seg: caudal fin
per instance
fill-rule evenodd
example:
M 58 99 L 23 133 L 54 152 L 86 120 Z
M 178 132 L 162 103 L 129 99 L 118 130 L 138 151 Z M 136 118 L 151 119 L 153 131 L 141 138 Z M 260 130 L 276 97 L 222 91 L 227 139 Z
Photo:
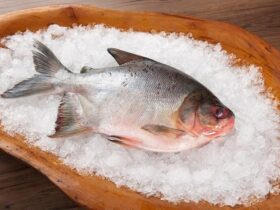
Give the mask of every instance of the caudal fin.
M 48 91 L 53 89 L 53 86 L 51 82 L 50 81 L 50 77 L 49 77 L 45 75 L 34 75 L 33 77 L 25 80 L 15 85 L 13 88 L 9 89 L 2 94 L 1 95 L 2 98 L 15 98 L 30 95 L 37 93 L 42 92 Z
M 35 40 L 33 46 L 38 50 L 36 51 L 32 50 L 33 54 L 33 61 L 35 66 L 35 70 L 39 73 L 48 75 L 52 75 L 61 70 L 64 70 L 70 73 L 73 73 L 68 69 L 61 63 L 50 49 L 38 40 Z
M 34 75 L 33 77 L 25 80 L 15 85 L 13 88 L 9 89 L 2 94 L 1 95 L 2 98 L 15 98 L 39 93 L 51 90 L 54 88 L 52 81 L 55 73 L 59 71 L 66 71 L 70 73 L 72 72 L 66 68 L 57 58 L 50 49 L 43 44 L 37 40 L 34 41 L 34 47 L 37 49 L 33 51 L 33 60 L 35 69 L 39 74 Z

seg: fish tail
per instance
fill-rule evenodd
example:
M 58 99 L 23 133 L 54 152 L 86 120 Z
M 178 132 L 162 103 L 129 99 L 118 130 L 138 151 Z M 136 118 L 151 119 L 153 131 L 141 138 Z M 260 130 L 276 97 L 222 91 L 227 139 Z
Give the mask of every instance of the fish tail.
M 65 67 L 57 58 L 49 48 L 42 43 L 35 39 L 34 44 L 36 51 L 32 51 L 33 55 L 33 60 L 36 72 L 40 74 L 36 74 L 31 78 L 27 79 L 15 85 L 13 88 L 9 89 L 2 94 L 1 95 L 2 98 L 14 98 L 41 93 L 47 91 L 54 90 L 55 86 L 54 84 L 55 78 L 55 74 L 59 71 L 64 71 L 69 73 L 73 73 Z
M 34 75 L 33 77 L 25 80 L 15 85 L 13 88 L 9 89 L 3 93 L 1 95 L 2 98 L 15 98 L 24 96 L 31 95 L 38 93 L 39 93 L 54 89 L 53 88 L 53 86 L 51 82 L 49 81 L 50 79 L 44 75 Z

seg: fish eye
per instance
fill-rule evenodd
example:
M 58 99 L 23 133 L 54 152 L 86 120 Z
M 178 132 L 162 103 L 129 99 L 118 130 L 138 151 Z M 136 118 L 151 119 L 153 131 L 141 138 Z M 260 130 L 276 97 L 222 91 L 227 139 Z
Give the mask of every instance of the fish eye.
M 215 117 L 219 119 L 223 119 L 223 118 L 227 117 L 228 113 L 228 109 L 223 107 L 218 107 L 215 112 Z

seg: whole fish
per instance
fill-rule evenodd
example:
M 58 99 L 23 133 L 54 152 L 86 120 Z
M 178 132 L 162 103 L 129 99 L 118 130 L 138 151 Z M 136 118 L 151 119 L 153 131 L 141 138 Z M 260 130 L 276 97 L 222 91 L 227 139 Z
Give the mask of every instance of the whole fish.
M 176 152 L 202 146 L 214 139 L 230 132 L 234 126 L 234 113 L 228 108 L 209 90 L 190 76 L 176 69 L 148 58 L 137 55 L 117 49 L 109 48 L 108 51 L 114 58 L 120 66 L 95 69 L 88 67 L 83 67 L 80 73 L 73 73 L 58 60 L 51 50 L 39 41 L 34 42 L 33 60 L 37 73 L 32 78 L 22 81 L 2 94 L 1 98 L 15 98 L 48 91 L 52 93 L 64 93 L 59 108 L 55 131 L 50 137 L 61 137 L 89 131 L 103 136 L 113 142 L 132 147 L 159 152 Z

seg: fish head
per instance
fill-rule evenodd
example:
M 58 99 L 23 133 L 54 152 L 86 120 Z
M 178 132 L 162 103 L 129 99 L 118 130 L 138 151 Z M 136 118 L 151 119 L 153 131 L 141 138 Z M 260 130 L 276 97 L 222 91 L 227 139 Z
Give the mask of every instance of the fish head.
M 234 113 L 227 107 L 220 102 L 211 92 L 205 91 L 197 91 L 187 96 L 178 111 L 176 122 L 177 122 L 177 127 L 185 131 L 185 132 L 193 134 L 195 136 L 203 136 L 209 139 L 213 139 L 217 137 L 226 135 L 232 130 L 234 126 L 235 118 Z
M 195 132 L 196 132 L 200 135 L 202 135 L 210 138 L 214 138 L 228 134 L 233 128 L 234 127 L 235 117 L 233 112 L 228 108 L 222 104 L 212 103 L 201 103 L 197 111 L 196 124 L 197 124 Z

